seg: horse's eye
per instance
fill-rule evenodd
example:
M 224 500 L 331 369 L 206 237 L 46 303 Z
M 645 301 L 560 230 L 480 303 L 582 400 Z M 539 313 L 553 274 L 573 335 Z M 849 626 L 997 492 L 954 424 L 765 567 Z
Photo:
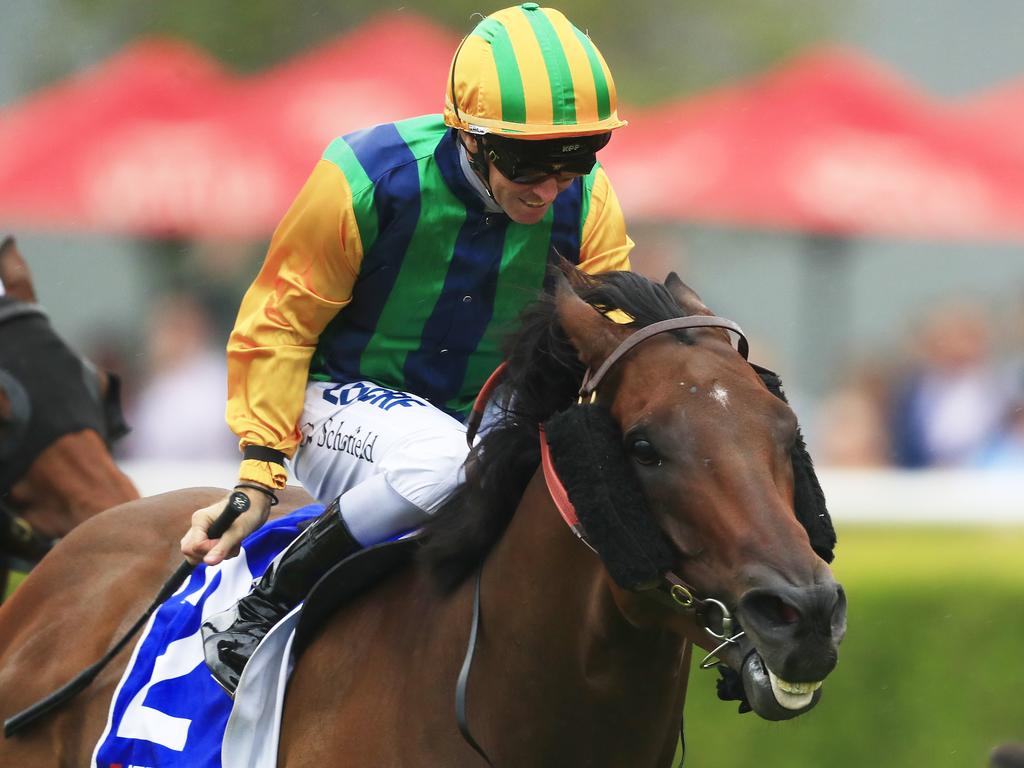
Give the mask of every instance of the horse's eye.
M 654 447 L 649 441 L 643 438 L 637 438 L 632 441 L 629 446 L 629 450 L 633 457 L 638 463 L 649 466 L 661 464 L 661 459 Z

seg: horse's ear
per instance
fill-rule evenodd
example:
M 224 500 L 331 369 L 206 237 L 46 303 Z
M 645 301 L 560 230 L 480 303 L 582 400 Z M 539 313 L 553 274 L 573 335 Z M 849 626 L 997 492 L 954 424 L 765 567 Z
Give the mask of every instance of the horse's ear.
M 583 363 L 592 368 L 597 368 L 615 348 L 620 341 L 615 332 L 616 325 L 604 317 L 591 305 L 579 298 L 565 275 L 557 274 L 556 279 L 555 303 L 557 313 L 561 324 Z
M 703 302 L 697 293 L 682 281 L 675 272 L 669 272 L 664 284 L 678 304 L 683 309 L 687 315 L 706 315 L 710 316 L 714 314 Z
M 31 274 L 25 261 L 18 249 L 13 237 L 8 237 L 0 243 L 0 279 L 8 296 L 22 301 L 33 302 L 37 301 L 32 282 Z

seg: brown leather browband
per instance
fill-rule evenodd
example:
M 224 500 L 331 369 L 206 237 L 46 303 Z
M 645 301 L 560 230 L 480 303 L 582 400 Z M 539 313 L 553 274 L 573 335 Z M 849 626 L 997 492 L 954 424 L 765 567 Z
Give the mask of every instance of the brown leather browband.
M 606 374 L 618 360 L 640 343 L 656 335 L 674 330 L 698 328 L 721 328 L 735 332 L 739 337 L 738 350 L 744 359 L 748 359 L 749 345 L 745 335 L 737 323 L 721 317 L 705 315 L 695 315 L 659 321 L 639 329 L 622 342 L 592 375 L 590 368 L 586 372 L 579 392 L 581 399 L 590 397 Z

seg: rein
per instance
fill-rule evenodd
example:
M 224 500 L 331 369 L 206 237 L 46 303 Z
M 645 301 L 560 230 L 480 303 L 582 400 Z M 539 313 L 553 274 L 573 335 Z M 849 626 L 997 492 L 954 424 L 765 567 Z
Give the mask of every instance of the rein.
M 184 584 L 197 566 L 185 560 L 165 582 L 153 601 L 136 621 L 103 656 L 57 690 L 25 709 L 6 719 L 3 724 L 4 737 L 9 738 L 51 712 L 61 707 L 88 686 L 107 665 L 147 623 L 151 615 Z M 214 538 L 221 537 L 238 516 L 249 508 L 250 502 L 246 494 L 236 491 L 231 494 L 222 511 L 209 528 L 209 534 Z
M 642 591 L 659 602 L 677 611 L 695 614 L 704 630 L 722 642 L 700 661 L 700 668 L 709 669 L 716 665 L 710 660 L 724 647 L 735 642 L 744 634 L 742 630 L 734 634 L 734 621 L 726 604 L 714 598 L 697 596 L 697 592 L 673 571 L 666 571 L 656 585 Z M 738 323 L 717 316 L 695 315 L 660 321 L 641 328 L 622 341 L 595 372 L 587 368 L 578 394 L 577 405 L 596 402 L 598 386 L 614 365 L 636 346 L 657 335 L 670 331 L 700 328 L 719 328 L 734 332 L 738 337 L 737 349 L 744 359 L 748 359 L 749 343 Z M 467 713 L 467 692 L 469 675 L 477 644 L 480 627 L 480 589 L 483 566 L 477 573 L 474 592 L 471 630 L 466 652 L 457 682 L 455 702 L 457 726 L 464 739 L 489 766 L 494 766 L 486 753 L 473 737 L 469 729 Z M 596 554 L 596 549 L 588 540 L 577 513 L 553 465 L 543 426 L 538 425 L 541 466 L 548 491 L 563 520 L 580 541 Z M 472 447 L 489 401 L 502 380 L 507 369 L 507 362 L 502 362 L 489 377 L 481 389 L 467 421 L 467 442 Z M 712 605 L 721 613 L 721 632 L 716 632 L 709 624 L 709 609 Z

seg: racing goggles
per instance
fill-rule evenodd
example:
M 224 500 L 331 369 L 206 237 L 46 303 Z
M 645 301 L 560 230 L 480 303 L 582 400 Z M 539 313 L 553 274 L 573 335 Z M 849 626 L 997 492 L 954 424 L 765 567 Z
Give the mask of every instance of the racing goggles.
M 536 184 L 550 177 L 571 178 L 589 174 L 596 164 L 596 152 L 605 146 L 610 139 L 610 132 L 591 136 L 573 137 L 539 140 L 511 139 L 491 134 L 481 138 L 486 157 L 503 176 L 516 184 Z

